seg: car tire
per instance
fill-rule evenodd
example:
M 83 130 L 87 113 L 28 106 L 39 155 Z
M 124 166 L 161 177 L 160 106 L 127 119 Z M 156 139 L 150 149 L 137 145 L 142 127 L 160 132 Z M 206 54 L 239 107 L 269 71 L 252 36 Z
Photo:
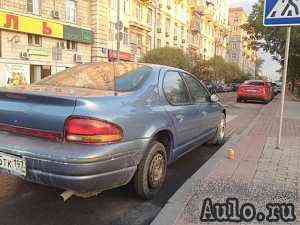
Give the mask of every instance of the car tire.
M 215 145 L 223 145 L 225 141 L 225 135 L 226 123 L 226 119 L 225 115 L 222 115 L 222 117 L 218 125 L 217 131 L 216 131 L 215 135 L 208 143 Z
M 166 178 L 167 160 L 166 147 L 161 143 L 156 141 L 152 141 L 149 145 L 146 152 L 139 165 L 133 179 L 133 183 L 135 191 L 139 196 L 146 200 L 152 199 L 161 189 L 164 183 Z
M 239 98 L 237 98 L 237 103 L 241 103 L 243 101 Z

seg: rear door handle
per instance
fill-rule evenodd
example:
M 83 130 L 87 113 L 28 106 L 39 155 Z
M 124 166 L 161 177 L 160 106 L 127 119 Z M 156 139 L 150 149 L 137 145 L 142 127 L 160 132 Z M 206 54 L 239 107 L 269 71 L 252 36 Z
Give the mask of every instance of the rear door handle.
M 176 114 L 176 118 L 179 122 L 183 121 L 184 117 L 184 115 L 180 114 Z

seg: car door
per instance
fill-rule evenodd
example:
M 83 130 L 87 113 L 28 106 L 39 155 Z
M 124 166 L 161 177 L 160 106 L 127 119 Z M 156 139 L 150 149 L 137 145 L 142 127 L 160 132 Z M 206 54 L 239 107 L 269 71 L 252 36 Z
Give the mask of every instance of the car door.
M 194 106 L 191 103 L 189 94 L 185 83 L 178 71 L 166 71 L 164 75 L 162 87 L 166 101 L 165 108 L 167 112 L 171 118 L 175 129 L 175 145 L 174 151 L 178 151 L 174 154 L 176 155 L 180 153 L 189 142 L 193 141 L 198 134 L 198 130 L 195 124 L 197 119 L 195 116 Z
M 190 93 L 191 99 L 195 109 L 197 117 L 199 133 L 200 137 L 204 138 L 211 135 L 212 132 L 214 132 L 220 119 L 221 112 L 219 104 L 210 101 L 210 94 L 204 86 L 195 78 L 189 74 L 183 72 L 183 77 L 186 83 Z

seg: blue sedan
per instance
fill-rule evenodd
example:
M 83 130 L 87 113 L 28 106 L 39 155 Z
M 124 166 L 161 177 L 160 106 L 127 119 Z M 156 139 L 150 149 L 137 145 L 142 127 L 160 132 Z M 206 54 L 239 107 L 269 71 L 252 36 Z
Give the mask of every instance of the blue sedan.
M 9 173 L 23 178 L 28 181 L 72 191 L 78 193 L 99 192 L 132 183 L 137 193 L 146 200 L 155 196 L 162 187 L 166 177 L 167 165 L 196 147 L 209 142 L 215 144 L 222 144 L 224 140 L 226 120 L 226 112 L 215 95 L 211 95 L 204 85 L 189 73 L 179 69 L 165 66 L 131 63 L 98 63 L 80 65 L 44 79 L 32 85 L 15 87 L 0 88 L 0 169 Z

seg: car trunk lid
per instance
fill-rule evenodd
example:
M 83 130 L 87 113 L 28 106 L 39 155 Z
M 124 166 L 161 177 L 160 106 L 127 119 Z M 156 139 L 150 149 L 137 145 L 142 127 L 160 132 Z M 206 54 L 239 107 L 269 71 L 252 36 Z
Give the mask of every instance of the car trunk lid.
M 0 88 L 0 131 L 9 131 L 23 134 L 34 132 L 37 134 L 43 134 L 43 132 L 51 134 L 63 135 L 65 119 L 73 113 L 77 98 L 76 95 L 72 94 L 72 90 L 65 88 L 64 89 L 60 88 L 41 86 L 21 86 L 23 87 L 7 88 Z M 34 137 L 34 133 L 32 133 Z

